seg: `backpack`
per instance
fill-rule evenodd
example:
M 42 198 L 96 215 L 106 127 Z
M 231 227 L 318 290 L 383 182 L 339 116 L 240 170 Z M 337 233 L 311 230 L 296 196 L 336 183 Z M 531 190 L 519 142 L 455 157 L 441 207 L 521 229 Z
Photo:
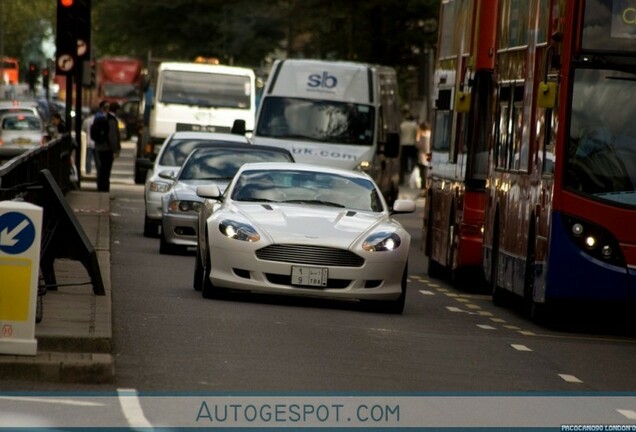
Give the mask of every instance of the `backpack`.
M 96 143 L 101 144 L 107 142 L 109 129 L 107 116 L 95 118 L 90 128 L 90 138 Z

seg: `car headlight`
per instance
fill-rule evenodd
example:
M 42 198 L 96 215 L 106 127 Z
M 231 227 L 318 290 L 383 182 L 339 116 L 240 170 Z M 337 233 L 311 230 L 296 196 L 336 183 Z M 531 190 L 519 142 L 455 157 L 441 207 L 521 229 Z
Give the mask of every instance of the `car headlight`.
M 219 225 L 219 229 L 221 233 L 230 238 L 243 241 L 251 242 L 255 242 L 260 240 L 260 236 L 256 230 L 250 225 L 245 223 L 229 220 L 223 220 Z
M 151 182 L 149 188 L 150 191 L 163 193 L 168 191 L 170 187 L 170 184 L 162 182 Z
M 376 251 L 391 251 L 395 250 L 399 247 L 401 243 L 401 238 L 395 233 L 383 232 L 379 232 L 371 235 L 363 242 L 362 247 L 365 251 L 373 252 Z
M 371 161 L 365 160 L 364 160 L 360 162 L 356 168 L 357 170 L 365 172 L 369 172 L 371 169 L 372 165 Z
M 168 211 L 173 213 L 177 213 L 198 212 L 202 207 L 202 203 L 197 201 L 179 200 L 174 200 L 169 202 L 168 207 Z

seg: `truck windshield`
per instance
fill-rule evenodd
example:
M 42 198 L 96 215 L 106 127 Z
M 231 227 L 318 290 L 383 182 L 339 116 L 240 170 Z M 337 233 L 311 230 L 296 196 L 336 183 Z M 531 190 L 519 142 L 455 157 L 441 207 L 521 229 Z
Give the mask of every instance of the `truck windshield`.
M 103 88 L 104 96 L 111 98 L 129 98 L 134 97 L 138 95 L 138 90 L 136 86 L 132 84 L 123 84 L 116 83 L 112 84 L 104 84 Z
M 232 75 L 216 73 L 209 73 L 165 70 L 163 74 L 163 78 L 160 84 L 158 100 L 163 103 L 181 104 L 208 107 L 246 109 L 250 108 L 251 85 L 249 76 Z
M 320 142 L 356 145 L 372 145 L 373 141 L 375 109 L 367 105 L 335 101 L 277 97 L 267 97 L 262 100 L 262 106 L 257 127 L 257 135 L 264 137 L 295 139 Z
M 611 70 L 578 69 L 575 74 L 572 98 L 572 111 L 566 162 L 565 187 L 579 193 L 592 196 L 599 199 L 636 207 L 636 124 L 632 107 L 634 98 L 633 91 L 636 80 L 636 74 Z

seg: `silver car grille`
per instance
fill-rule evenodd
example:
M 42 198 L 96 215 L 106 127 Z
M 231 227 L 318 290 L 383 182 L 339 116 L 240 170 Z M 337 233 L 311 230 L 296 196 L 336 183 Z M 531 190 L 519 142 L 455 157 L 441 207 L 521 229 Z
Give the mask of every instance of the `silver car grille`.
M 351 251 L 330 247 L 303 245 L 271 245 L 263 248 L 256 251 L 256 256 L 263 260 L 298 264 L 322 266 L 347 267 L 361 267 L 364 263 L 364 259 Z

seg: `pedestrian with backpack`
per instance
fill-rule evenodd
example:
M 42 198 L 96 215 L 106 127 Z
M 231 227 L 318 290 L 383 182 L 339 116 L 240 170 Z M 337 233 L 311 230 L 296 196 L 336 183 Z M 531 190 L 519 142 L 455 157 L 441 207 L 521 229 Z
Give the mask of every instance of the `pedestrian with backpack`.
M 90 135 L 95 143 L 95 153 L 97 164 L 97 190 L 103 192 L 109 192 L 110 188 L 110 178 L 114 160 L 119 154 L 121 150 L 121 145 L 117 120 L 115 113 L 120 106 L 116 103 L 110 104 L 105 101 L 101 101 L 90 131 Z

